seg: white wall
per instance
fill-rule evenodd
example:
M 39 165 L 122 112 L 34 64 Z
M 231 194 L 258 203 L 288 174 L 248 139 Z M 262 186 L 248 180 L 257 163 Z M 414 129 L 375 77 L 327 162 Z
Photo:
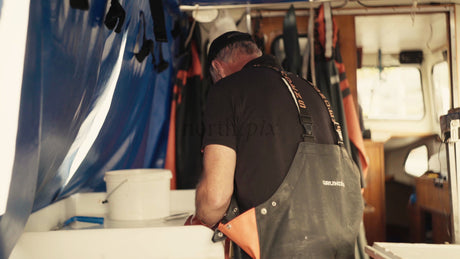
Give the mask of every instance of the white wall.
M 14 160 L 16 137 L 17 132 L 19 108 L 24 60 L 28 24 L 29 10 L 29 0 L 3 0 L 3 4 L 0 7 L 0 56 L 2 61 L 0 63 L 0 119 L 1 123 L 0 132 L 0 216 L 5 213 Z

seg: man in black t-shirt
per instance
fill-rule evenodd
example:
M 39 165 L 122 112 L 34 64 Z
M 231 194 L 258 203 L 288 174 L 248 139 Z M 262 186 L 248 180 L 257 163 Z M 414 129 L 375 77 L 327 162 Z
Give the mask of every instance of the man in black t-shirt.
M 196 218 L 208 226 L 215 226 L 223 234 L 244 250 L 243 256 L 255 258 L 326 258 L 349 259 L 354 258 L 356 240 L 362 220 L 363 205 L 360 187 L 360 173 L 344 146 L 340 126 L 335 120 L 329 103 L 326 98 L 318 89 L 299 77 L 283 70 L 272 56 L 262 55 L 248 33 L 228 32 L 218 37 L 211 45 L 208 56 L 209 70 L 214 83 L 209 92 L 204 118 L 205 124 L 203 174 L 196 191 Z M 237 207 L 232 200 L 232 195 L 236 198 Z
M 234 192 L 240 208 L 242 212 L 267 200 L 277 189 L 288 171 L 302 137 L 303 129 L 299 121 L 299 113 L 291 91 L 277 71 L 265 67 L 281 68 L 272 55 L 262 55 L 249 34 L 237 32 L 228 32 L 214 40 L 209 50 L 208 58 L 210 71 L 214 84 L 209 91 L 204 118 L 205 133 L 203 141 L 204 153 L 203 161 L 204 171 L 196 192 L 196 217 L 209 226 L 215 226 L 224 215 Z M 308 86 L 308 82 L 294 75 L 288 75 L 300 91 L 311 114 L 313 122 L 313 132 L 318 144 L 330 144 L 336 141 L 328 111 L 323 101 L 313 88 Z

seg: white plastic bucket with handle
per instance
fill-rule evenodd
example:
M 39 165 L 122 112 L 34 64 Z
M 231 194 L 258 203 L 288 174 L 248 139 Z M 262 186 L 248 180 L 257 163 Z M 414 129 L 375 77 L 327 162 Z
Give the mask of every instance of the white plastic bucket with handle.
M 171 171 L 164 169 L 129 169 L 125 170 L 107 171 L 104 178 L 107 188 L 108 218 L 111 220 L 147 220 L 156 219 L 169 216 L 170 212 L 170 180 L 172 177 Z

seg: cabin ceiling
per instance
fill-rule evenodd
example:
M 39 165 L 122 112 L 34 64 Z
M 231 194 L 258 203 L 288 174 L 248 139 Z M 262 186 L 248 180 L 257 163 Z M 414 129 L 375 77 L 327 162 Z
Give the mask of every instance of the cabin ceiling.
M 398 53 L 403 50 L 414 50 L 433 51 L 447 45 L 448 39 L 447 35 L 446 14 L 399 14 L 397 15 L 385 15 L 359 16 L 355 18 L 356 30 L 356 42 L 357 46 L 362 48 L 363 53 L 377 53 L 379 49 L 385 54 L 391 54 Z

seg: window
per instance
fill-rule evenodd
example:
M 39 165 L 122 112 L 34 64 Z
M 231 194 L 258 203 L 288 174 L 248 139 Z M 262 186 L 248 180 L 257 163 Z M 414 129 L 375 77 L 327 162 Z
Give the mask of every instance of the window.
M 417 177 L 419 177 L 425 173 L 428 169 L 428 152 L 427 147 L 424 145 L 418 147 L 411 150 L 405 162 L 405 163 L 404 167 L 407 174 Z
M 433 87 L 434 87 L 435 109 L 437 116 L 437 120 L 442 115 L 446 115 L 450 107 L 450 85 L 449 68 L 447 60 L 434 65 L 432 71 Z
M 357 86 L 359 94 L 360 103 L 362 107 L 363 117 L 367 119 L 407 120 L 419 120 L 423 118 L 424 114 L 424 106 L 420 70 L 416 67 L 385 67 L 381 70 L 376 67 L 364 67 L 357 70 Z

